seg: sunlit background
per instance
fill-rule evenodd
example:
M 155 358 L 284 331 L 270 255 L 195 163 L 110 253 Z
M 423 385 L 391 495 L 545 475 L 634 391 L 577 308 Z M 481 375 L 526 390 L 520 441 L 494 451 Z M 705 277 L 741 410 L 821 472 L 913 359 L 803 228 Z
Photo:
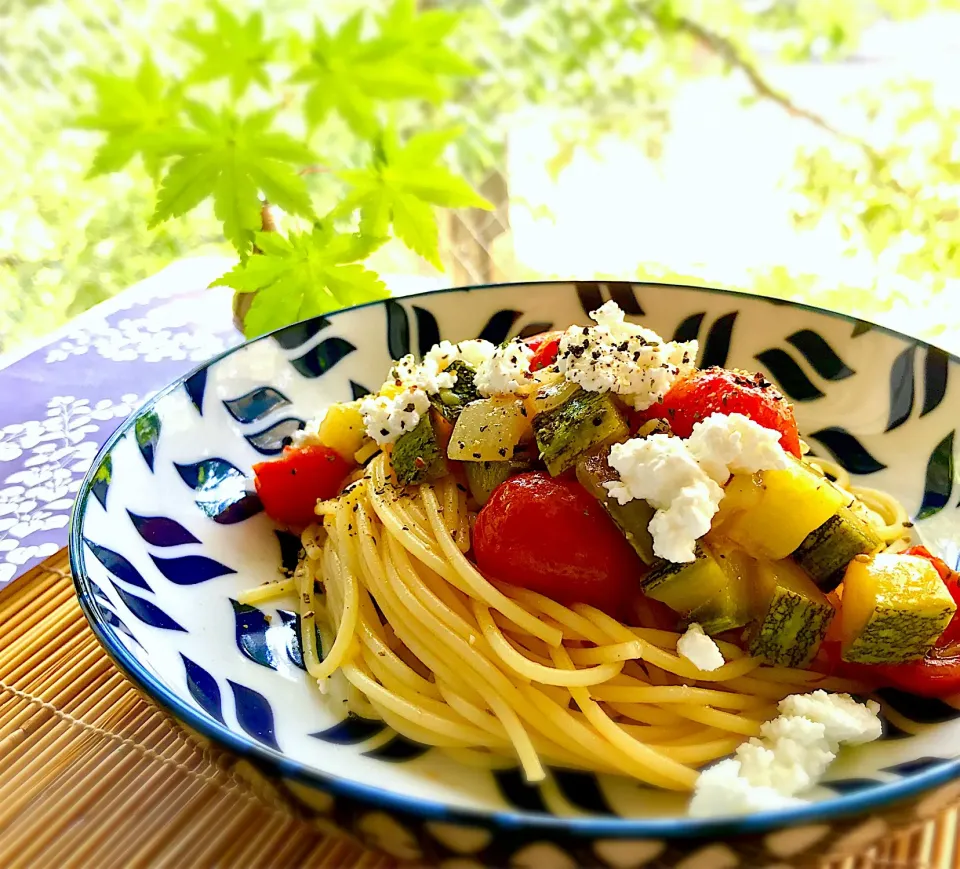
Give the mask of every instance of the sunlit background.
M 919 0 L 765 0 L 651 0 L 420 0 L 419 7 L 461 13 L 450 44 L 479 71 L 430 106 L 403 105 L 399 122 L 413 131 L 462 122 L 465 132 L 451 161 L 497 208 L 439 212 L 442 273 L 394 239 L 370 259 L 388 285 L 416 275 L 431 285 L 552 277 L 610 277 L 684 281 L 786 297 L 858 314 L 960 349 L 960 3 Z M 193 18 L 204 27 L 211 7 L 171 0 L 0 0 L 0 354 L 11 351 L 182 257 L 233 254 L 208 203 L 184 218 L 148 230 L 156 185 L 138 158 L 114 173 L 87 177 L 100 135 L 74 126 L 95 100 L 88 72 L 133 75 L 148 50 L 165 73 L 175 78 L 196 59 L 192 47 L 174 35 Z M 276 32 L 289 59 L 308 53 L 314 15 L 333 29 L 361 5 L 347 0 L 235 2 L 229 8 L 240 15 L 262 7 L 266 33 Z M 365 155 L 336 117 L 309 133 L 311 147 L 330 165 L 360 166 Z M 267 103 L 290 101 L 288 83 L 268 66 L 269 82 L 255 97 Z M 336 195 L 322 166 L 309 181 L 318 200 Z

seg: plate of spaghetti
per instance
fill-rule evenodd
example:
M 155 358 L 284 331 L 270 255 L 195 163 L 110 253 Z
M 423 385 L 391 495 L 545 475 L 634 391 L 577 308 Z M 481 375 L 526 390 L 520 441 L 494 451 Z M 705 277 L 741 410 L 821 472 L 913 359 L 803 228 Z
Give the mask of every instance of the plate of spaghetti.
M 467 865 L 576 866 L 763 865 L 844 852 L 929 813 L 960 793 L 960 587 L 953 451 L 958 390 L 953 359 L 938 349 L 859 321 L 776 301 L 688 287 L 571 283 L 508 285 L 447 291 L 369 305 L 287 327 L 214 359 L 152 399 L 107 444 L 84 482 L 72 525 L 71 554 L 81 604 L 108 651 L 137 683 L 194 729 L 245 756 L 297 798 L 396 857 Z

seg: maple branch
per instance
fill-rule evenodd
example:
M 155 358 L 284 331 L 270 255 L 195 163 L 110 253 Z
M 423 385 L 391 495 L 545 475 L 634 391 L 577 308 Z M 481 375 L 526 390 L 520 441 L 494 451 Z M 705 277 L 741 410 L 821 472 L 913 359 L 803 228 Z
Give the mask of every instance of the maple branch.
M 300 169 L 297 173 L 301 176 L 305 176 L 315 174 L 325 174 L 333 171 L 330 167 L 319 165 L 314 165 Z
M 670 19 L 671 26 L 679 32 L 684 33 L 721 60 L 729 67 L 742 72 L 756 95 L 777 105 L 791 117 L 805 121 L 834 137 L 856 147 L 866 156 L 875 173 L 884 159 L 869 142 L 838 128 L 817 112 L 797 104 L 786 94 L 773 86 L 732 40 L 694 20 L 683 16 Z M 652 7 L 646 7 L 642 12 L 656 24 L 660 25 Z M 904 191 L 894 179 L 887 180 L 897 191 Z

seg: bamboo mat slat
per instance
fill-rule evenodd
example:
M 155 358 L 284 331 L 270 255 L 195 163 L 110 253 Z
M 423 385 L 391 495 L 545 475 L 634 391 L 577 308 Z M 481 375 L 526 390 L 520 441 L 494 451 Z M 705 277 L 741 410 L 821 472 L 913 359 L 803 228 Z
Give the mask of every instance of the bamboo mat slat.
M 74 596 L 66 554 L 62 551 L 0 593 L 0 867 L 7 869 L 110 867 L 197 867 L 263 867 L 267 869 L 394 869 L 394 862 L 369 851 L 306 816 L 252 772 L 249 765 L 198 741 L 135 689 L 113 665 L 88 628 Z M 892 838 L 854 858 L 822 864 L 821 869 L 956 869 L 960 864 L 956 841 L 958 808 L 953 806 L 919 829 Z

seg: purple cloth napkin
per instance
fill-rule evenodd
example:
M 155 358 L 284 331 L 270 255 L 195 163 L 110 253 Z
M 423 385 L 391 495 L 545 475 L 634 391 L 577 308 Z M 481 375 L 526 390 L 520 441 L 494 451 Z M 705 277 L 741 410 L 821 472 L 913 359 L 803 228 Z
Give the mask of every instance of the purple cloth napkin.
M 77 490 L 97 451 L 122 420 L 159 389 L 213 355 L 243 340 L 233 326 L 229 289 L 206 290 L 207 284 L 231 265 L 218 257 L 180 261 L 108 302 L 89 311 L 52 336 L 14 358 L 0 358 L 0 589 L 66 545 L 69 516 Z

